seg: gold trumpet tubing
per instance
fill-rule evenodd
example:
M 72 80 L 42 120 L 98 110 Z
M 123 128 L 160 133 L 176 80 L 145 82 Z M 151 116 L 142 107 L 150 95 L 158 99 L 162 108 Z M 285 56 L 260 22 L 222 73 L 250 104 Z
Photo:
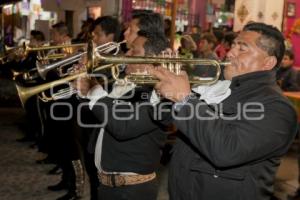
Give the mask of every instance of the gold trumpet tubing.
M 46 102 L 52 101 L 53 99 L 52 98 L 47 96 L 43 91 L 39 96 L 38 94 L 38 97 L 41 101 Z M 22 104 L 23 106 L 23 103 Z
M 29 52 L 36 51 L 40 52 L 41 51 L 56 49 L 64 48 L 68 48 L 82 47 L 86 46 L 86 43 L 72 44 L 58 45 L 54 46 L 50 46 L 34 47 L 30 47 L 24 43 L 22 44 L 24 45 L 17 47 L 9 48 L 9 50 L 6 46 L 6 50 L 5 54 L 0 60 L 3 60 L 2 63 L 5 63 L 4 60 L 6 58 L 11 54 L 19 54 L 23 56 L 26 56 Z M 43 61 L 43 56 L 39 56 L 41 60 L 42 59 Z M 19 50 L 22 50 L 22 52 L 19 52 Z
M 39 98 L 43 99 L 41 100 L 46 102 L 50 101 L 54 101 L 65 98 L 77 93 L 77 90 L 71 87 L 63 89 L 62 89 L 58 91 L 58 92 L 54 94 L 50 97 L 48 97 L 43 93 L 42 92 L 42 97 Z M 99 66 L 94 69 L 95 73 L 96 71 L 100 71 L 108 68 L 112 68 L 113 65 L 111 64 L 107 64 L 109 65 Z
M 119 77 L 118 79 L 120 72 L 117 64 L 116 66 L 115 66 L 111 69 L 112 71 L 112 75 L 114 80 L 119 81 L 120 81 Z
M 73 88 L 69 87 L 69 88 L 62 89 L 60 90 L 56 93 L 51 96 L 51 100 L 54 101 L 67 98 L 68 97 L 72 96 L 72 95 L 77 93 L 77 90 Z
M 118 81 L 124 84 L 129 83 L 127 82 L 133 83 L 147 85 L 147 84 L 152 85 L 158 82 L 159 80 L 149 75 L 142 75 L 134 74 L 126 76 L 124 81 L 120 80 Z
M 174 73 L 174 63 L 168 63 L 168 70 Z
M 112 46 L 115 47 L 115 43 L 113 42 L 108 42 L 110 43 L 106 43 L 95 48 L 95 52 L 96 51 L 99 53 L 107 52 Z
M 117 55 L 118 54 L 120 50 L 120 46 L 121 44 L 126 42 L 126 40 L 122 40 L 124 41 L 118 43 L 114 42 L 110 42 L 99 46 L 97 47 L 96 47 L 95 51 L 99 53 L 102 53 L 107 54 L 113 51 L 114 50 L 116 51 L 112 54 L 115 55 Z
M 61 67 L 61 68 L 79 61 L 87 52 L 86 51 L 75 55 L 51 64 L 45 65 L 41 65 L 41 63 L 37 62 L 37 68 L 38 72 L 43 79 L 45 80 L 48 72 L 55 69 L 59 67 Z M 110 45 L 111 47 L 110 49 L 112 50 L 120 46 L 121 43 L 110 42 L 102 45 L 97 46 L 94 51 L 94 52 L 101 53 L 107 49 Z M 61 76 L 64 76 L 68 74 L 66 74 L 61 74 Z
M 119 52 L 119 48 L 118 50 L 117 46 L 111 46 L 106 49 L 102 51 L 104 52 L 101 53 L 107 54 L 116 49 L 116 51 L 112 54 L 115 55 Z
M 59 53 L 61 54 L 53 54 L 49 55 L 42 57 L 44 56 L 38 56 L 38 60 L 42 60 L 43 61 L 48 60 L 52 60 L 65 58 L 68 54 L 64 53 Z
M 46 50 L 59 49 L 71 47 L 72 48 L 78 47 L 82 47 L 86 46 L 86 43 L 80 43 L 76 44 L 68 44 L 60 45 L 50 46 L 34 47 L 30 47 L 26 46 L 25 49 L 27 51 L 42 51 Z
M 40 98 L 44 101 L 46 102 L 48 101 L 52 101 L 60 98 L 61 97 L 65 97 L 71 93 L 67 90 L 61 90 L 58 95 L 57 93 L 53 94 L 54 96 L 49 97 L 42 93 L 46 90 L 50 89 L 50 88 L 58 86 L 74 80 L 80 77 L 81 76 L 87 75 L 87 73 L 86 72 L 82 72 L 80 73 L 68 76 L 62 79 L 57 80 L 49 83 L 45 83 L 37 86 L 29 87 L 24 87 L 17 84 L 16 85 L 16 86 L 19 96 L 21 102 L 23 107 L 28 99 L 29 98 L 34 95 L 41 94 Z M 107 65 L 98 66 L 94 68 L 94 71 L 100 71 L 109 68 L 111 68 L 115 65 L 111 64 L 107 64 Z M 74 93 L 76 93 L 75 90 Z
M 23 107 L 28 99 L 29 98 L 34 95 L 36 95 L 45 91 L 52 88 L 74 80 L 81 76 L 86 75 L 86 72 L 82 72 L 82 73 L 72 75 L 49 83 L 45 83 L 37 86 L 29 87 L 24 87 L 17 84 L 16 83 L 16 88 L 18 92 L 20 99 L 21 102 Z M 53 98 L 49 98 L 50 100 Z
M 38 62 L 36 63 L 37 67 L 37 70 L 41 77 L 45 80 L 48 72 L 59 67 L 63 67 L 65 66 L 79 61 L 81 58 L 86 52 L 82 52 L 84 53 L 80 53 L 65 59 L 51 64 L 45 65 L 42 66 L 40 62 Z
M 101 45 L 95 48 L 95 51 L 99 52 L 97 53 L 102 53 L 106 54 L 116 49 L 118 49 L 114 52 L 117 53 L 119 52 L 119 48 L 117 47 L 121 46 L 118 44 L 120 43 L 111 42 L 107 43 L 103 45 Z M 69 74 L 68 72 L 64 73 L 62 72 L 63 68 L 64 67 L 73 63 L 74 62 L 78 62 L 81 59 L 81 56 L 82 56 L 88 52 L 84 52 L 82 53 L 79 59 L 76 59 L 72 60 L 72 62 L 67 62 L 64 64 L 60 66 L 60 77 L 63 77 Z M 72 71 L 71 68 L 70 71 Z
M 119 57 L 109 56 L 105 56 L 105 57 L 100 55 L 97 60 L 98 64 L 120 64 L 124 63 L 129 64 L 163 64 L 167 63 L 185 65 L 183 64 L 206 66 L 215 67 L 216 69 L 216 74 L 214 78 L 202 78 L 190 80 L 191 85 L 192 84 L 211 84 L 215 83 L 218 79 L 220 75 L 221 71 L 221 69 L 220 65 L 227 65 L 231 63 L 227 62 L 220 62 L 220 63 L 214 60 L 197 59 L 177 58 L 170 58 L 148 57 L 129 57 L 125 56 Z M 148 80 L 152 76 L 146 75 L 141 75 L 148 81 L 143 81 L 139 82 L 140 78 L 139 78 L 135 75 L 131 75 L 133 76 L 128 76 L 127 80 L 132 80 L 136 79 L 138 80 L 134 83 L 140 84 L 139 83 L 143 84 L 147 83 L 151 84 L 155 84 L 157 81 L 157 79 L 153 78 L 153 81 Z M 115 78 L 118 79 L 118 77 Z
M 181 65 L 179 63 L 175 63 L 175 74 L 178 75 L 180 74 L 181 69 Z
M 184 64 L 203 65 L 211 65 L 215 66 L 226 65 L 230 64 L 230 62 L 219 62 L 214 60 L 198 59 L 178 58 L 171 58 L 151 57 L 139 57 L 119 56 L 103 56 L 101 54 L 98 58 L 97 62 L 100 64 L 151 64 L 155 64 L 176 63 Z

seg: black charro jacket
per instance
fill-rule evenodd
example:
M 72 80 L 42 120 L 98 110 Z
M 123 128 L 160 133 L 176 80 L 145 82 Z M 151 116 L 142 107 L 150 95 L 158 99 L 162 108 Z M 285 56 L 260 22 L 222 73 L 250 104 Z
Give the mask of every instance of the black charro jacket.
M 198 119 L 195 114 L 190 120 L 176 119 L 175 123 L 181 134 L 175 146 L 169 172 L 169 191 L 171 200 L 269 200 L 273 190 L 274 177 L 282 155 L 286 153 L 296 134 L 297 126 L 297 118 L 293 107 L 285 97 L 281 94 L 280 89 L 276 84 L 275 71 L 264 71 L 251 73 L 234 78 L 230 87 L 232 91 L 231 95 L 216 108 L 202 103 L 196 112 L 202 117 L 208 116 L 207 110 L 218 113 L 219 118 L 213 120 L 209 119 Z M 183 106 L 177 115 L 181 117 L 190 116 L 190 106 Z M 189 103 L 195 106 L 200 101 L 194 98 L 189 100 Z
M 114 99 L 107 97 L 98 100 L 97 104 L 93 106 L 92 111 L 101 124 L 105 123 L 105 130 L 103 138 L 102 157 L 101 163 L 102 169 L 108 172 L 132 172 L 142 174 L 148 174 L 156 171 L 159 165 L 160 157 L 160 149 L 165 142 L 166 136 L 163 132 L 159 124 L 154 121 L 149 114 L 149 110 L 152 110 L 152 106 L 149 102 L 151 95 L 152 89 L 143 87 L 144 88 L 136 88 L 125 95 L 127 98 Z

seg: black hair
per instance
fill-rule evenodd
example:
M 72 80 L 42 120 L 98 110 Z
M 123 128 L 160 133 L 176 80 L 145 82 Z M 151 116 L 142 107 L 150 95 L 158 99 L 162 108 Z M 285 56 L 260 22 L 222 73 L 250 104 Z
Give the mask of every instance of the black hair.
M 64 22 L 61 22 L 57 23 L 53 25 L 52 24 L 52 28 L 56 30 L 60 35 L 68 35 L 69 37 L 69 31 L 67 26 Z
M 106 35 L 110 34 L 114 34 L 114 41 L 117 41 L 119 39 L 120 31 L 120 25 L 117 19 L 113 17 L 109 16 L 98 17 L 94 22 L 93 28 L 94 30 L 96 26 L 101 26 L 102 29 Z
M 144 45 L 145 53 L 147 55 L 157 55 L 169 47 L 169 43 L 168 40 L 164 34 L 165 33 L 158 32 L 154 32 L 138 31 L 138 36 L 145 37 L 147 40 Z
M 218 44 L 219 43 L 224 39 L 224 32 L 223 31 L 219 29 L 215 29 L 213 32 L 214 35 L 217 40 Z
M 43 42 L 44 40 L 45 42 L 45 37 L 43 33 L 43 32 L 36 30 L 31 30 L 30 34 L 35 40 Z
M 83 21 L 82 22 L 82 27 L 87 26 L 89 26 L 93 24 L 94 23 L 94 19 L 92 18 L 87 18 L 87 20 Z
M 206 40 L 209 44 L 213 44 L 213 48 L 216 46 L 217 42 L 217 40 L 214 34 L 210 33 L 205 33 L 203 34 L 202 34 L 201 38 L 202 40 Z
M 232 32 L 229 32 L 225 33 L 223 41 L 224 42 L 229 43 L 227 44 L 231 47 L 232 44 L 237 35 L 235 34 L 237 33 Z
M 284 38 L 283 34 L 275 27 L 264 23 L 251 22 L 253 23 L 248 23 L 243 29 L 243 31 L 253 31 L 258 33 L 262 35 L 260 36 L 256 42 L 257 46 L 268 53 L 268 55 L 273 56 L 275 56 L 277 60 L 277 63 L 275 67 L 279 67 L 280 64 L 284 55 L 285 49 Z
M 143 11 L 138 12 L 134 13 L 132 18 L 134 19 L 138 19 L 138 26 L 141 31 L 150 32 L 157 31 L 155 32 L 160 32 L 164 34 L 164 22 L 162 17 L 160 14 L 151 12 Z
M 288 56 L 291 60 L 294 60 L 295 57 L 293 51 L 291 50 L 286 50 L 284 54 L 284 55 Z

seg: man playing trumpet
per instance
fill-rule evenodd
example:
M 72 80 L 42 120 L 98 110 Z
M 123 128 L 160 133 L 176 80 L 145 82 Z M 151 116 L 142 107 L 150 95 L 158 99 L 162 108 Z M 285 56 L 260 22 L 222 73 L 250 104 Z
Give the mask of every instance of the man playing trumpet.
M 264 200 L 270 199 L 273 191 L 273 186 L 276 170 L 280 163 L 280 157 L 286 153 L 296 134 L 297 128 L 297 117 L 293 107 L 282 94 L 276 83 L 275 72 L 280 63 L 284 53 L 284 38 L 278 29 L 262 23 L 247 24 L 235 40 L 227 56 L 231 64 L 225 67 L 224 74 L 226 81 L 208 87 L 202 86 L 191 89 L 186 73 L 177 76 L 162 68 L 149 72 L 160 80 L 156 85 L 156 90 L 164 97 L 174 102 L 174 122 L 181 134 L 177 141 L 169 170 L 169 184 L 170 200 L 188 200 L 193 199 L 208 200 L 251 200 L 255 199 Z
M 152 92 L 152 89 L 148 87 L 137 88 L 134 84 L 129 84 L 124 87 L 115 85 L 110 95 L 99 85 L 88 79 L 82 78 L 77 81 L 76 86 L 80 93 L 91 100 L 89 103 L 90 108 L 100 123 L 106 122 L 99 134 L 95 150 L 95 163 L 97 167 L 100 184 L 98 189 L 99 193 L 99 199 L 104 200 L 119 199 L 138 200 L 142 199 L 151 200 L 155 200 L 158 192 L 158 187 L 155 172 L 158 166 L 160 159 L 160 148 L 164 143 L 165 137 L 160 128 L 151 118 L 147 111 L 153 106 L 149 103 Z M 133 41 L 130 49 L 127 54 L 131 56 L 141 56 L 156 55 L 168 47 L 168 41 L 162 33 L 148 33 L 140 31 L 137 38 Z M 140 72 L 151 66 L 132 65 L 126 67 L 126 73 L 136 72 Z M 124 109 L 128 110 L 132 108 L 137 112 L 140 118 L 138 120 L 130 119 L 132 113 L 120 111 Z M 119 112 L 114 112 L 116 108 Z M 119 115 L 117 118 L 114 114 Z M 138 108 L 142 105 L 141 109 Z

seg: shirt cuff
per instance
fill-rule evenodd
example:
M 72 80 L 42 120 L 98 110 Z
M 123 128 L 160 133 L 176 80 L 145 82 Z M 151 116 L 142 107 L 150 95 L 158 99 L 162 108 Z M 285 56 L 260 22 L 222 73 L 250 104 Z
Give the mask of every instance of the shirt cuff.
M 93 107 L 99 99 L 106 97 L 108 95 L 106 91 L 105 91 L 101 85 L 96 85 L 90 89 L 89 92 L 88 92 L 86 97 L 90 100 L 89 105 L 90 110 L 92 110 Z

